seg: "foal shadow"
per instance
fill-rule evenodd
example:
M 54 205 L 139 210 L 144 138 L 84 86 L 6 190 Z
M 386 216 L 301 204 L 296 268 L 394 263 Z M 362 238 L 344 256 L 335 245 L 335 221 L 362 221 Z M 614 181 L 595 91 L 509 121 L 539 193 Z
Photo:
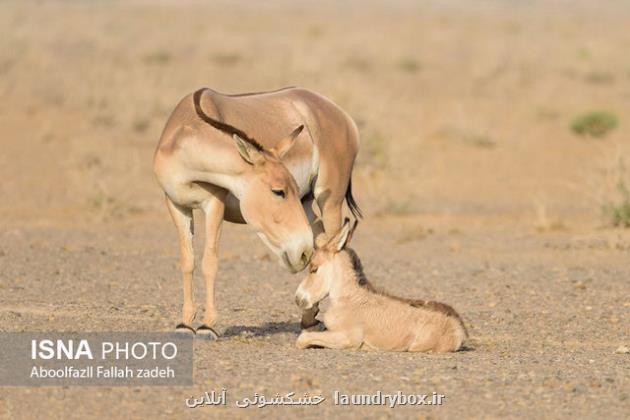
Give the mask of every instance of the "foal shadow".
M 260 326 L 233 326 L 226 329 L 222 335 L 225 337 L 232 337 L 240 335 L 243 333 L 248 333 L 257 337 L 285 333 L 292 333 L 299 334 L 301 330 L 300 323 L 298 322 L 290 322 L 284 321 L 282 322 L 268 322 Z

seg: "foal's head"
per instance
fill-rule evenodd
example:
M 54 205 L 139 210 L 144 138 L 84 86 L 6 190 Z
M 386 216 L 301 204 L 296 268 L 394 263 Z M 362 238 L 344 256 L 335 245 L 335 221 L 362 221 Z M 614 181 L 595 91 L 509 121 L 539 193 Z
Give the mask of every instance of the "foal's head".
M 299 307 L 303 309 L 309 309 L 318 302 L 327 297 L 335 281 L 338 277 L 343 275 L 343 270 L 352 270 L 352 265 L 351 260 L 345 257 L 342 253 L 349 242 L 357 225 L 357 221 L 350 223 L 350 220 L 346 218 L 344 224 L 338 233 L 325 244 L 317 248 L 309 264 L 309 273 L 299 286 L 296 292 L 296 302 Z

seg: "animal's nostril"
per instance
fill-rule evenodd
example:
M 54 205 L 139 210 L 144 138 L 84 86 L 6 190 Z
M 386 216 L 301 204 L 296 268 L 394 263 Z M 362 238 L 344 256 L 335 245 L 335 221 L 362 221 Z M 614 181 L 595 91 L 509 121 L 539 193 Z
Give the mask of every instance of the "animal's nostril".
M 310 257 L 309 256 L 307 252 L 303 252 L 301 258 L 302 265 L 303 263 L 305 266 L 308 262 Z
M 298 307 L 302 307 L 304 300 L 300 297 L 296 295 L 295 298 L 295 302 Z

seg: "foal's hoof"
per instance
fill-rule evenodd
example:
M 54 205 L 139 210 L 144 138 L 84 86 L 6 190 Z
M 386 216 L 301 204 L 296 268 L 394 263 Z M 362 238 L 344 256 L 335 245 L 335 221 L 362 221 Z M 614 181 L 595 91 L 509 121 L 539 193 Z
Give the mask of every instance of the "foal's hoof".
M 212 328 L 206 325 L 201 325 L 201 326 L 197 328 L 196 333 L 198 338 L 203 339 L 209 341 L 213 341 L 218 339 L 219 338 L 219 334 Z
M 325 324 L 322 322 L 317 322 L 317 323 L 307 328 L 303 328 L 302 331 L 313 332 L 322 332 L 327 330 Z
M 316 331 L 321 330 L 323 325 L 319 320 L 315 319 L 306 321 L 303 319 L 300 324 L 302 330 L 306 330 L 310 331 L 312 330 Z
M 187 324 L 181 323 L 175 327 L 175 332 L 179 334 L 186 335 L 195 335 L 195 329 Z

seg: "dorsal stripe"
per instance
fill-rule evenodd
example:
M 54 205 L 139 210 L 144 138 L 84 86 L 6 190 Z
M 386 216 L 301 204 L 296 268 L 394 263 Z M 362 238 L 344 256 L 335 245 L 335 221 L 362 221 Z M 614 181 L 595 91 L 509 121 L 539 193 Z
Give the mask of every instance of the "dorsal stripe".
M 407 304 L 413 307 L 426 309 L 430 311 L 439 312 L 449 317 L 455 318 L 465 329 L 461 316 L 449 305 L 440 302 L 421 300 L 423 299 L 411 299 L 398 296 L 388 293 L 381 289 L 374 287 L 368 280 L 364 272 L 362 264 L 356 252 L 350 248 L 345 248 L 345 251 L 348 255 L 354 272 L 359 285 L 372 293 L 384 296 L 391 299 Z
M 265 151 L 264 147 L 254 139 L 246 134 L 245 132 L 229 124 L 214 119 L 205 113 L 201 107 L 200 103 L 202 94 L 208 88 L 201 88 L 193 94 L 194 107 L 197 114 L 203 121 L 215 128 L 231 136 L 235 134 L 253 146 L 257 150 L 261 152 Z

